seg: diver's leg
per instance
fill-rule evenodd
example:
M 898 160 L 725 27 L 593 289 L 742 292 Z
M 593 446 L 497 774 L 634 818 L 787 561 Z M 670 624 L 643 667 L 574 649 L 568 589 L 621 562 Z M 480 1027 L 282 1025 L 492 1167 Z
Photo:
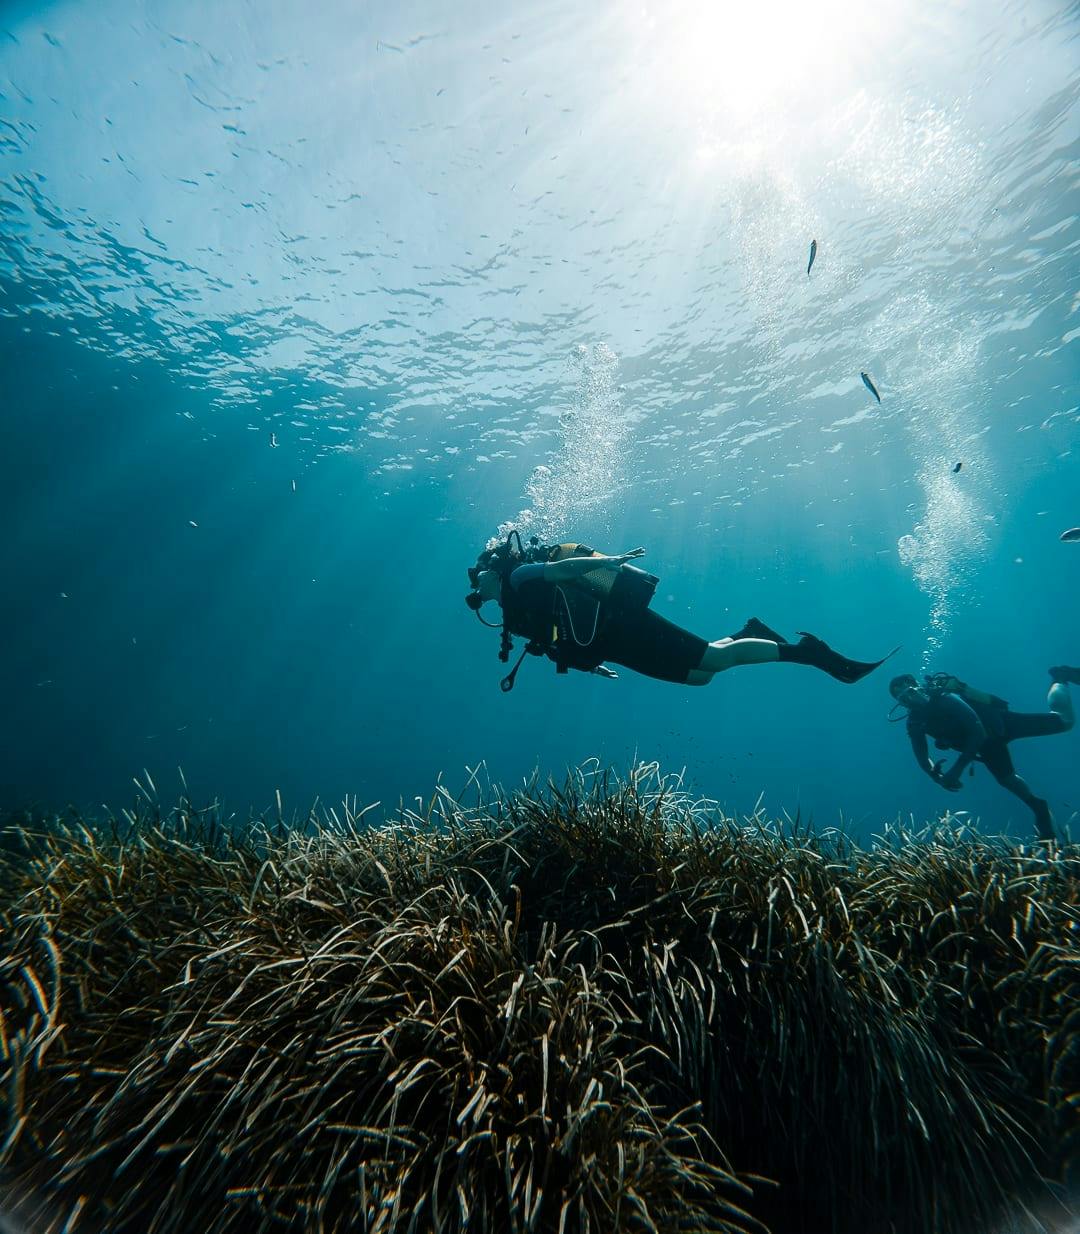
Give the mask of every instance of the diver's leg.
M 742 665 L 776 662 L 780 657 L 780 647 L 776 642 L 753 638 L 724 638 L 710 643 L 705 650 L 700 663 L 691 677 L 699 673 L 711 675 Z M 689 684 L 704 684 L 691 680 Z
M 1048 709 L 1061 720 L 1061 731 L 1068 731 L 1075 725 L 1075 715 L 1068 683 L 1055 681 L 1050 687 L 1047 698 Z
M 797 644 L 758 638 L 724 638 L 709 644 L 697 668 L 697 672 L 718 673 L 737 666 L 781 661 L 812 666 L 843 682 L 855 683 L 884 661 L 864 662 L 849 659 L 836 652 L 821 640 L 803 632 Z
M 1052 840 L 1057 838 L 1052 815 L 1046 800 L 1037 797 L 1026 783 L 1016 772 L 1004 740 L 985 743 L 979 758 L 1002 787 L 1022 801 L 1032 810 L 1039 840 Z
M 1071 730 L 1075 723 L 1074 709 L 1068 685 L 1061 682 L 1056 682 L 1050 686 L 1047 698 L 1048 713 L 1023 713 L 1005 712 L 1003 718 L 1006 741 L 1029 737 L 1051 735 Z
M 780 658 L 780 645 L 787 645 L 786 639 L 755 617 L 750 617 L 739 630 L 727 637 L 711 642 L 707 648 L 698 667 L 688 674 L 686 685 L 707 685 L 715 674 L 740 665 L 774 662 Z
M 1004 788 L 1025 803 L 1033 812 L 1038 838 L 1042 840 L 1052 840 L 1057 838 L 1053 817 L 1047 801 L 1037 797 L 1023 779 L 1014 771 L 1011 776 L 998 781 Z

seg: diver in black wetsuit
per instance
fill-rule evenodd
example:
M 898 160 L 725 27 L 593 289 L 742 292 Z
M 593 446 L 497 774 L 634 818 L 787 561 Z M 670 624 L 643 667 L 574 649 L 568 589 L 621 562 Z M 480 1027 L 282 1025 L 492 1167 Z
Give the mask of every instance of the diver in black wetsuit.
M 910 673 L 893 678 L 888 689 L 897 703 L 908 709 L 907 730 L 917 764 L 947 791 L 960 791 L 962 771 L 975 762 L 982 762 L 1001 785 L 1031 808 L 1040 840 L 1057 838 L 1048 802 L 1036 796 L 1015 770 L 1007 744 L 1021 738 L 1066 732 L 1074 725 L 1074 713 L 1068 683 L 1080 683 L 1080 669 L 1060 665 L 1049 670 L 1052 681 L 1047 697 L 1048 713 L 1014 713 L 1003 699 L 978 691 L 946 673 L 930 676 L 922 687 Z M 937 748 L 957 751 L 957 758 L 948 772 L 941 769 L 945 760 L 932 761 L 928 752 L 927 737 L 934 739 Z
M 485 601 L 496 600 L 502 609 L 503 646 L 499 658 L 508 659 L 511 633 L 528 639 L 525 651 L 548 656 L 562 673 L 571 668 L 613 677 L 617 675 L 603 663 L 611 661 L 653 678 L 689 685 L 707 685 L 716 674 L 736 666 L 777 661 L 807 664 L 845 683 L 855 683 L 883 662 L 861 662 L 842 656 L 813 635 L 803 633 L 794 645 L 753 617 L 733 635 L 710 642 L 664 619 L 648 607 L 659 579 L 629 564 L 644 555 L 643 547 L 610 557 L 581 544 L 542 545 L 534 538 L 527 549 L 515 531 L 504 542 L 482 553 L 469 573 L 472 589 L 465 602 L 478 614 Z M 512 688 L 518 665 L 502 681 L 504 691 Z

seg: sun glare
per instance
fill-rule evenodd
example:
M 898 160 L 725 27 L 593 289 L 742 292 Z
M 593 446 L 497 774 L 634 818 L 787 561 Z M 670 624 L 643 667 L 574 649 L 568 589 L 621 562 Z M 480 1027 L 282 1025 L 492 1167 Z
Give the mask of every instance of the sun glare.
M 886 0 L 872 8 L 861 7 L 855 20 L 850 0 L 741 0 L 709 4 L 698 0 L 656 0 L 637 10 L 637 24 L 646 60 L 652 62 L 651 84 L 655 92 L 684 115 L 702 118 L 719 117 L 733 124 L 756 122 L 765 114 L 805 108 L 811 113 L 840 100 L 856 79 L 871 71 L 872 50 L 894 19 L 893 5 Z

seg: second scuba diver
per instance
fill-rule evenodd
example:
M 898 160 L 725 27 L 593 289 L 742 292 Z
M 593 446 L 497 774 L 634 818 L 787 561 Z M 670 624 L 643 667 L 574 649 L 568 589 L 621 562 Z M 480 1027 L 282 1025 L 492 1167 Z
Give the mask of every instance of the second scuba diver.
M 976 690 L 949 674 L 940 673 L 929 676 L 922 687 L 910 673 L 895 677 L 890 683 L 890 692 L 898 704 L 907 709 L 907 731 L 917 764 L 947 791 L 960 791 L 962 772 L 976 761 L 984 764 L 1000 785 L 1031 808 L 1040 840 L 1057 839 L 1049 804 L 1035 795 L 1015 770 L 1007 744 L 1020 738 L 1049 735 L 1067 731 L 1074 726 L 1074 713 L 1068 683 L 1080 683 L 1080 668 L 1061 666 L 1049 669 L 1052 681 L 1047 698 L 1048 713 L 1013 713 L 1004 699 Z M 957 751 L 957 758 L 947 771 L 941 770 L 945 760 L 932 761 L 928 751 L 927 737 L 934 739 L 937 748 Z
M 847 684 L 860 680 L 884 661 L 861 662 L 842 656 L 817 637 L 805 633 L 793 644 L 754 617 L 730 636 L 711 642 L 666 620 L 648 608 L 659 578 L 629 564 L 644 555 L 643 547 L 610 557 L 581 544 L 542 545 L 534 536 L 526 548 L 515 530 L 503 542 L 483 552 L 468 573 L 472 589 L 465 601 L 477 614 L 486 601 L 497 601 L 502 611 L 500 660 L 508 661 L 514 634 L 529 640 L 516 665 L 500 682 L 504 691 L 511 689 L 525 653 L 548 656 L 562 673 L 571 668 L 615 678 L 605 660 L 657 679 L 688 685 L 707 685 L 715 674 L 737 666 L 780 661 L 812 666 Z

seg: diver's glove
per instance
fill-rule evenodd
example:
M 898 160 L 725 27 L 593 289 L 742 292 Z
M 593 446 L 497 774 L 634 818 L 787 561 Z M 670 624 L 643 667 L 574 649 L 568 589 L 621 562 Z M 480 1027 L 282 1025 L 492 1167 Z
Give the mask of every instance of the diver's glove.
M 945 759 L 940 759 L 935 761 L 929 771 L 929 775 L 935 782 L 948 791 L 953 792 L 959 791 L 962 786 L 959 774 L 944 772 Z

